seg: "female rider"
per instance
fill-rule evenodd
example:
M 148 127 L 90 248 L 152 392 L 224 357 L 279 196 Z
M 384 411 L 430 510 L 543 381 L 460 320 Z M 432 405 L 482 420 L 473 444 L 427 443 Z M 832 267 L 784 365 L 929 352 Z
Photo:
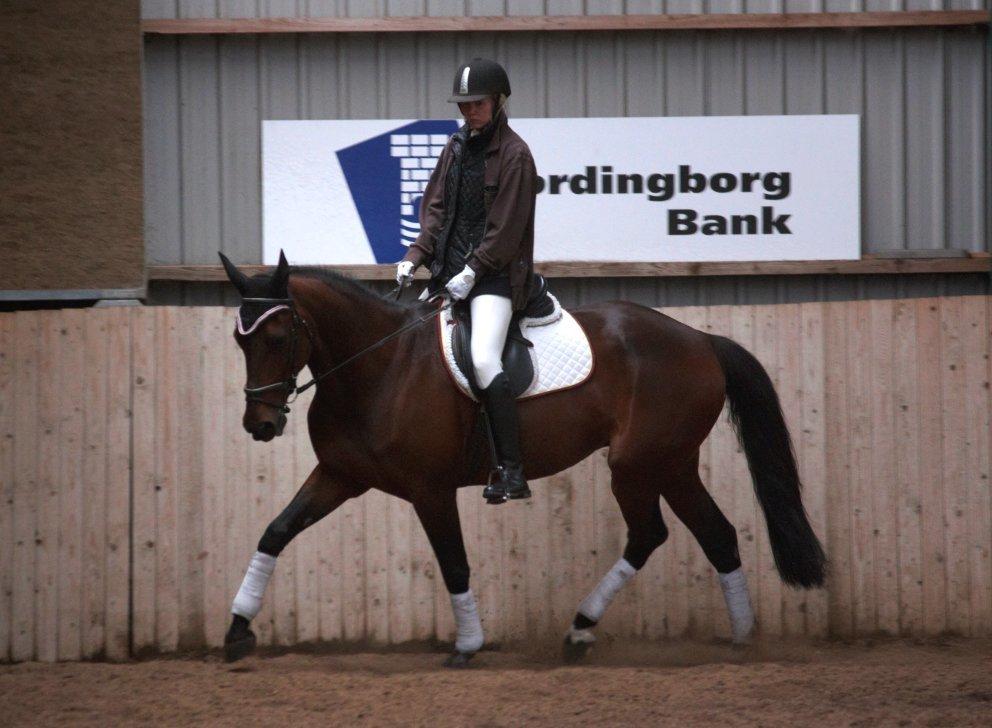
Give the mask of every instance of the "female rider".
M 431 279 L 428 290 L 433 293 L 444 288 L 454 301 L 468 300 L 472 321 L 471 350 L 475 377 L 492 430 L 498 461 L 498 479 L 483 492 L 489 502 L 530 497 L 530 491 L 522 471 L 517 407 L 501 359 L 511 316 L 525 307 L 533 274 L 533 240 L 536 187 L 536 169 L 528 145 L 507 125 L 505 103 L 511 91 L 506 71 L 494 61 L 476 58 L 458 68 L 450 101 L 456 103 L 466 122 L 448 141 L 426 187 L 420 209 L 421 233 L 397 268 L 396 280 L 401 286 L 410 284 L 414 269 L 423 264 L 430 266 Z

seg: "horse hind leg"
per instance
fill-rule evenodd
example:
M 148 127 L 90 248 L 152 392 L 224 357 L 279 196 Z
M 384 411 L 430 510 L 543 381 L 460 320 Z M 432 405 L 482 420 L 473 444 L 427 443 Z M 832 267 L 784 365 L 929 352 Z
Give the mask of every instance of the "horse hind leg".
M 681 477 L 668 481 L 663 488 L 662 493 L 674 513 L 686 526 L 697 540 L 707 558 L 716 570 L 730 619 L 733 643 L 741 645 L 748 643 L 754 632 L 755 620 L 746 579 L 739 556 L 736 530 L 720 510 L 704 486 L 698 472 L 698 464 L 694 463 Z
M 627 542 L 621 558 L 614 564 L 597 585 L 579 605 L 564 641 L 563 656 L 566 661 L 572 662 L 582 658 L 595 641 L 595 636 L 592 630 L 600 620 L 608 607 L 627 582 L 643 567 L 654 550 L 667 540 L 668 531 L 663 520 L 659 504 L 659 491 L 656 484 L 649 484 L 638 481 L 619 480 L 614 473 L 612 487 L 628 529 Z

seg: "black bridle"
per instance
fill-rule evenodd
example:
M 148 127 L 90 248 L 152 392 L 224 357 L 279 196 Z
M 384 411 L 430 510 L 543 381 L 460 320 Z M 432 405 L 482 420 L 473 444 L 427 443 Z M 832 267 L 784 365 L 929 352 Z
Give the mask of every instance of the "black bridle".
M 272 407 L 284 414 L 290 413 L 289 404 L 293 403 L 300 394 L 348 364 L 405 332 L 428 321 L 453 305 L 451 301 L 407 324 L 327 370 L 315 376 L 308 382 L 301 386 L 297 386 L 297 378 L 294 372 L 296 347 L 299 327 L 305 331 L 312 350 L 314 343 L 312 331 L 308 323 L 299 315 L 291 298 L 246 297 L 241 300 L 248 303 L 267 303 L 273 306 L 286 305 L 292 314 L 292 324 L 287 362 L 288 374 L 286 379 L 258 387 L 243 387 L 247 402 L 255 402 Z M 284 390 L 288 391 L 286 403 L 281 404 L 273 403 L 255 395 L 272 390 Z

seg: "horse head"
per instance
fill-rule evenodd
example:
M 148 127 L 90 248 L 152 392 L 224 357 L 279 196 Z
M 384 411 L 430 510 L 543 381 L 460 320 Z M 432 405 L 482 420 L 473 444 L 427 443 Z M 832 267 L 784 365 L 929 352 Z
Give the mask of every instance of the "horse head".
M 269 441 L 282 434 L 287 420 L 289 398 L 296 392 L 296 376 L 308 362 L 312 343 L 306 322 L 299 315 L 288 292 L 289 264 L 281 251 L 278 265 L 273 274 L 258 274 L 248 278 L 223 253 L 219 254 L 229 279 L 242 296 L 242 302 L 238 312 L 234 338 L 244 354 L 246 365 L 246 405 L 243 421 L 244 428 L 256 441 Z

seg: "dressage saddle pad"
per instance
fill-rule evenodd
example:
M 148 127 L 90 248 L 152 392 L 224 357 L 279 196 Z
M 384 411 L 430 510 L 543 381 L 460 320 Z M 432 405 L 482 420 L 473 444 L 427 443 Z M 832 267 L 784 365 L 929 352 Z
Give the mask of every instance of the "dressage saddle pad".
M 553 306 L 548 306 L 551 312 L 539 317 L 513 317 L 503 354 L 503 364 L 516 397 L 523 399 L 575 386 L 587 380 L 593 369 L 593 355 L 586 335 L 579 324 L 558 302 L 551 294 L 546 293 Z M 473 399 L 478 400 L 470 354 L 470 323 L 463 306 L 445 310 L 438 318 L 438 332 L 442 356 L 450 375 L 459 389 Z

